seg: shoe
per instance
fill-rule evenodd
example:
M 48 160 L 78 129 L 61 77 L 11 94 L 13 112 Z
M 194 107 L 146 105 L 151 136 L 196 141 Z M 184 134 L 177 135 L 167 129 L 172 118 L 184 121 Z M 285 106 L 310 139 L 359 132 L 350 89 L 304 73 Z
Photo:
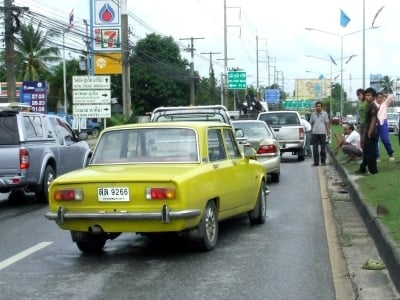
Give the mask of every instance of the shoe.
M 389 156 L 389 161 L 392 161 L 390 162 L 395 161 L 395 158 L 391 156 L 390 158 Z
M 319 166 L 319 164 L 313 164 L 310 166 L 315 167 Z
M 374 175 L 368 171 L 369 172 L 362 173 L 361 176 L 367 176 Z
M 326 162 L 322 162 L 321 164 L 322 166 L 326 166 Z
M 357 170 L 353 173 L 356 175 L 363 175 L 367 173 L 366 171 L 363 172 L 359 170 Z

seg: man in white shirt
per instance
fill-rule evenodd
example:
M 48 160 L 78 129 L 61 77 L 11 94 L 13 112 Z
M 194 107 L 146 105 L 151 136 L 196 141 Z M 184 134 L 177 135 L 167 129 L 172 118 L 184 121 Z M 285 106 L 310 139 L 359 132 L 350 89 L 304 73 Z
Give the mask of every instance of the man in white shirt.
M 394 100 L 394 94 L 385 95 L 381 92 L 378 92 L 376 98 L 375 103 L 378 107 L 377 120 L 377 128 L 380 140 L 381 140 L 389 157 L 389 161 L 396 161 L 393 155 L 394 151 L 391 144 L 389 136 L 389 131 L 387 118 L 387 114 L 388 108 Z M 377 143 L 376 148 L 376 152 L 377 162 L 380 162 L 379 148 Z
M 305 147 L 306 155 L 308 158 L 312 158 L 311 140 L 312 134 L 312 129 L 311 125 L 306 119 L 302 118 L 300 119 L 301 123 L 304 128 L 306 136 L 306 143 Z
M 347 155 L 348 157 L 347 161 L 344 162 L 349 162 L 358 159 L 362 156 L 362 151 L 360 141 L 360 134 L 355 130 L 353 125 L 349 124 L 344 126 L 344 134 L 342 139 L 337 139 L 337 145 L 334 152 L 335 154 L 336 155 L 340 147 L 342 149 L 343 153 Z

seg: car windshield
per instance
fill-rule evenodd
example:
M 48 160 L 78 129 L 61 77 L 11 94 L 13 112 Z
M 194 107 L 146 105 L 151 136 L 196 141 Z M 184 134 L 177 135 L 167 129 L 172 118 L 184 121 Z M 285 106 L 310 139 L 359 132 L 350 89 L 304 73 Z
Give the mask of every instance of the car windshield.
M 133 128 L 109 131 L 104 133 L 98 143 L 91 164 L 118 163 L 159 163 L 198 162 L 199 158 L 198 152 L 197 135 L 193 129 L 185 128 Z
M 272 113 L 260 114 L 260 120 L 261 120 L 265 121 L 268 125 L 272 126 L 281 125 L 300 125 L 300 121 L 298 117 L 295 113 L 288 112 L 286 113 Z
M 269 138 L 273 138 L 272 134 L 271 133 L 268 129 L 265 124 L 258 122 L 237 122 L 239 123 L 234 123 L 235 128 L 238 129 L 242 129 L 246 137 L 252 139 Z

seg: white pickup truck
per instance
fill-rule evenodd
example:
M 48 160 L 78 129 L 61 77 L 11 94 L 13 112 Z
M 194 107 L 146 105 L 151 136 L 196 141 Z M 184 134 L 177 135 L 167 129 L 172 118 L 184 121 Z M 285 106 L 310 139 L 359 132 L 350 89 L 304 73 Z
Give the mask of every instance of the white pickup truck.
M 304 161 L 305 155 L 305 147 L 306 137 L 304 128 L 301 123 L 300 119 L 301 117 L 297 111 L 269 111 L 259 113 L 257 119 L 262 120 L 268 124 L 274 131 L 280 146 L 281 155 L 285 152 L 290 152 L 294 155 L 298 155 L 298 161 Z

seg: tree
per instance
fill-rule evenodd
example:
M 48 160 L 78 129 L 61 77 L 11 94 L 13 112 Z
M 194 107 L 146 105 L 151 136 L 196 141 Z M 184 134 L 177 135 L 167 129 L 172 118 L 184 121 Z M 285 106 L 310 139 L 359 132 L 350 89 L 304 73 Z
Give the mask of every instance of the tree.
M 63 63 L 59 63 L 59 64 L 49 70 L 50 74 L 46 77 L 46 81 L 48 81 L 50 88 L 47 100 L 48 100 L 48 111 L 57 111 L 58 105 L 64 105 L 63 101 L 64 97 L 64 78 L 63 80 L 64 72 Z M 72 60 L 67 60 L 65 69 L 66 73 L 66 81 L 67 101 L 67 105 L 70 109 L 72 106 L 72 75 L 83 75 L 87 73 L 80 70 L 79 65 L 79 60 L 75 59 Z
M 220 88 L 217 88 L 217 83 L 215 77 L 213 77 L 213 74 L 209 74 L 212 75 L 210 78 L 200 78 L 200 79 L 196 85 L 196 105 L 209 105 L 220 104 L 221 100 L 220 92 Z
M 394 80 L 393 80 L 388 76 L 383 76 L 383 77 L 380 82 L 380 84 L 382 88 L 383 93 L 389 94 L 393 93 L 394 88 L 395 84 Z
M 172 37 L 165 37 L 155 34 L 149 34 L 143 39 L 138 41 L 134 47 L 130 62 L 131 70 L 132 106 L 136 114 L 144 114 L 150 112 L 155 108 L 159 106 L 188 105 L 190 97 L 189 88 L 190 71 L 188 67 L 189 63 L 181 58 L 179 46 L 173 41 Z
M 21 24 L 19 34 L 19 38 L 15 38 L 16 74 L 17 81 L 27 81 L 44 80 L 49 76 L 50 72 L 47 64 L 60 61 L 59 53 L 59 49 L 55 47 L 48 47 L 47 44 L 50 39 L 54 38 L 55 33 L 51 31 L 47 31 L 45 32 L 39 29 L 41 27 L 41 23 L 39 23 L 36 29 L 30 24 Z

